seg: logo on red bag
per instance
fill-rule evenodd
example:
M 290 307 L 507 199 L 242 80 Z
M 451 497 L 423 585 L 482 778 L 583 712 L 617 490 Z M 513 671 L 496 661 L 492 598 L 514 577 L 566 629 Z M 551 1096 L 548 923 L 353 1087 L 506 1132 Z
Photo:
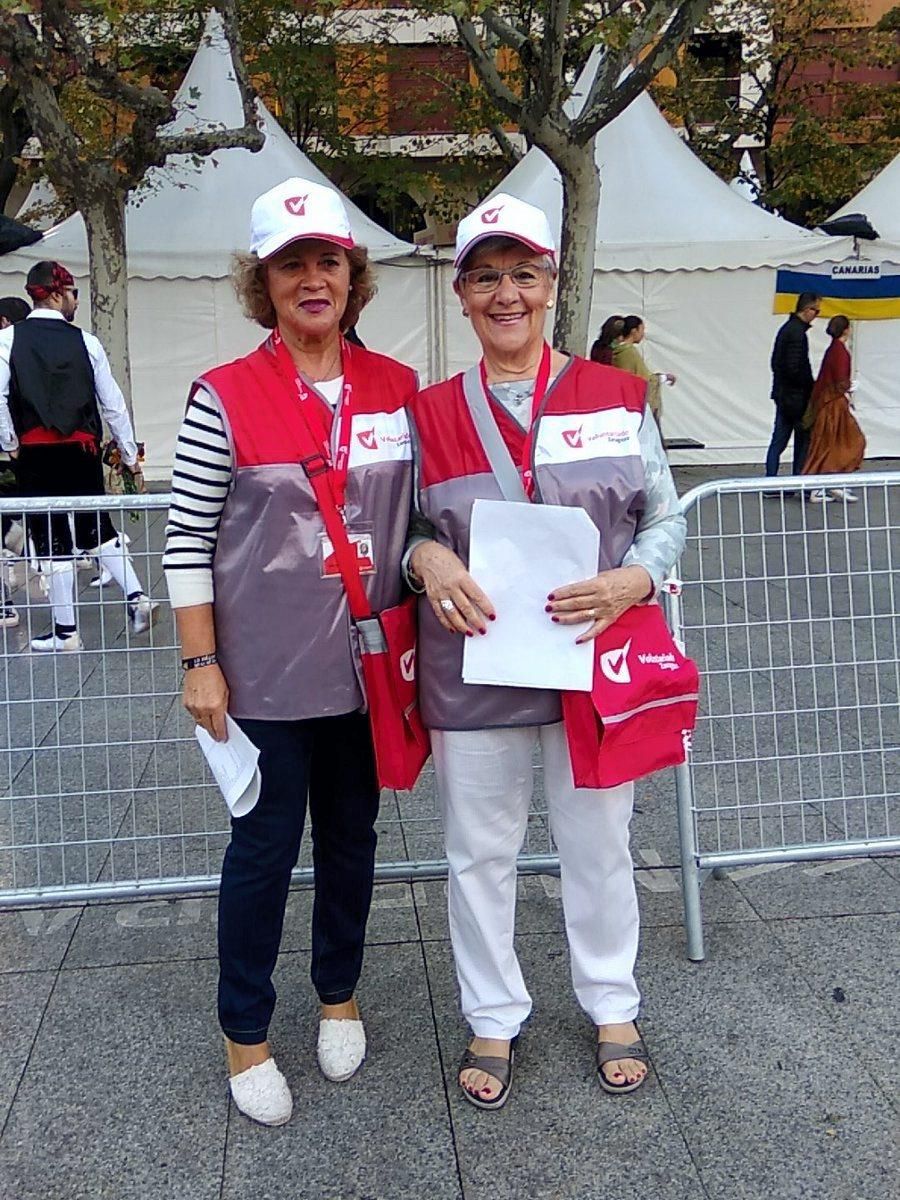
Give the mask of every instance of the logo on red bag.
M 502 205 L 495 208 L 485 210 L 482 214 L 481 221 L 485 224 L 495 224 L 498 222 L 499 216 L 504 206 Z
M 413 682 L 415 678 L 415 668 L 416 650 L 415 647 L 403 653 L 400 658 L 400 670 L 402 678 L 407 682 Z
M 579 449 L 583 448 L 582 425 L 575 429 L 563 431 L 563 439 L 570 448 Z
M 375 433 L 374 425 L 371 429 L 361 431 L 357 435 L 358 441 L 365 449 L 373 451 L 378 449 L 378 442 Z
M 631 684 L 631 675 L 627 660 L 628 653 L 633 639 L 629 639 L 624 646 L 604 652 L 600 656 L 600 666 L 603 674 L 610 682 L 618 684 Z
M 308 193 L 306 195 L 287 198 L 284 203 L 285 207 L 289 213 L 295 216 L 301 216 L 305 215 L 305 203 L 308 197 Z

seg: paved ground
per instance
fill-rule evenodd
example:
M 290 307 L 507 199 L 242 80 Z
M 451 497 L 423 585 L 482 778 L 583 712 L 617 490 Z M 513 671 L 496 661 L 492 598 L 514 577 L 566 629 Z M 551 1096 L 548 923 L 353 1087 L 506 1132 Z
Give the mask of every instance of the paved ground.
M 271 1038 L 295 1095 L 295 1118 L 281 1131 L 255 1128 L 230 1107 L 214 1010 L 214 900 L 206 897 L 0 912 L 0 1200 L 245 1200 L 522 1200 L 802 1200 L 880 1200 L 897 1192 L 900 1091 L 896 998 L 900 860 L 886 857 L 794 866 L 742 868 L 704 886 L 707 962 L 691 965 L 684 954 L 672 779 L 664 774 L 640 785 L 632 839 L 644 922 L 639 977 L 645 999 L 642 1027 L 653 1061 L 652 1079 L 633 1097 L 608 1097 L 593 1077 L 591 1031 L 571 996 L 557 880 L 544 876 L 520 880 L 519 949 L 536 1008 L 522 1041 L 514 1095 L 501 1113 L 477 1113 L 457 1096 L 454 1070 L 465 1041 L 448 944 L 442 882 L 378 886 L 360 997 L 368 1027 L 371 1057 L 357 1078 L 344 1085 L 327 1084 L 315 1070 L 315 1004 L 308 978 L 310 893 L 293 892 L 276 983 L 281 997 Z M 129 870 L 103 851 L 103 838 L 117 831 L 133 861 L 184 854 L 184 873 L 199 872 L 220 853 L 195 776 L 159 751 L 180 719 L 172 703 L 165 629 L 135 675 L 119 608 L 112 604 L 89 625 L 98 653 L 55 674 L 8 645 L 3 677 L 8 700 L 47 697 L 31 708 L 27 728 L 15 703 L 6 705 L 5 805 L 0 803 L 0 885 L 56 882 Z M 430 858 L 440 848 L 427 779 L 415 796 L 386 804 L 382 833 L 385 858 Z M 107 773 L 71 811 L 60 799 L 46 809 L 29 797 L 44 785 L 43 761 L 77 794 L 61 751 L 69 732 L 91 745 Z M 155 735 L 142 740 L 118 775 L 105 746 L 141 724 L 125 696 L 135 684 L 153 710 Z M 200 810 L 197 838 L 172 846 L 166 838 L 188 810 L 187 795 Z M 532 849 L 543 850 L 541 817 L 535 816 Z M 130 804 L 121 793 L 136 784 L 147 791 Z M 683 487 L 700 481 L 694 468 L 680 471 Z M 51 700 L 61 686 L 73 696 L 64 706 Z M 122 697 L 97 712 L 97 695 Z

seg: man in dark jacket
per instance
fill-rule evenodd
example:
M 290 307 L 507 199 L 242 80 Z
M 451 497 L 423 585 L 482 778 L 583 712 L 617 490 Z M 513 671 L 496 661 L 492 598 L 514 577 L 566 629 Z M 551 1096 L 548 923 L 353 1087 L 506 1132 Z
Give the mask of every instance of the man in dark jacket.
M 792 435 L 794 439 L 792 474 L 800 474 L 805 460 L 809 441 L 809 431 L 803 428 L 801 423 L 810 400 L 814 379 L 809 357 L 808 334 L 812 322 L 819 313 L 821 298 L 813 293 L 800 293 L 795 311 L 778 331 L 772 351 L 771 364 L 773 379 L 771 396 L 776 410 L 773 434 L 766 458 L 766 476 L 777 476 L 780 458 Z

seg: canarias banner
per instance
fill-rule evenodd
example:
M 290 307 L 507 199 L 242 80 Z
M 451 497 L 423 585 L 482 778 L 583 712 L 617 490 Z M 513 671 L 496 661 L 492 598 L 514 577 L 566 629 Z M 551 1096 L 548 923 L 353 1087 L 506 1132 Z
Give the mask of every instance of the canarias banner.
M 814 292 L 822 297 L 821 316 L 826 318 L 841 314 L 852 320 L 900 319 L 900 265 L 862 260 L 847 260 L 839 263 L 790 268 L 777 271 L 776 292 L 773 311 L 777 314 L 786 314 L 795 311 L 798 295 L 802 292 Z

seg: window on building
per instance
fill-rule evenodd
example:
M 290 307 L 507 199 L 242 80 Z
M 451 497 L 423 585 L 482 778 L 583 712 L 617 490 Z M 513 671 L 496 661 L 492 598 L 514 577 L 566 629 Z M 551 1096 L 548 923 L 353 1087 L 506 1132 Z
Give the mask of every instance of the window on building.
M 459 130 L 459 100 L 454 85 L 464 85 L 469 79 L 468 57 L 461 47 L 429 44 L 391 46 L 388 53 L 388 92 L 389 132 L 393 134 L 450 133 Z
M 687 44 L 687 52 L 694 66 L 697 83 L 703 85 L 708 96 L 709 119 L 714 120 L 718 109 L 723 100 L 731 106 L 736 107 L 740 99 L 742 51 L 741 37 L 739 33 L 706 33 L 694 35 Z

